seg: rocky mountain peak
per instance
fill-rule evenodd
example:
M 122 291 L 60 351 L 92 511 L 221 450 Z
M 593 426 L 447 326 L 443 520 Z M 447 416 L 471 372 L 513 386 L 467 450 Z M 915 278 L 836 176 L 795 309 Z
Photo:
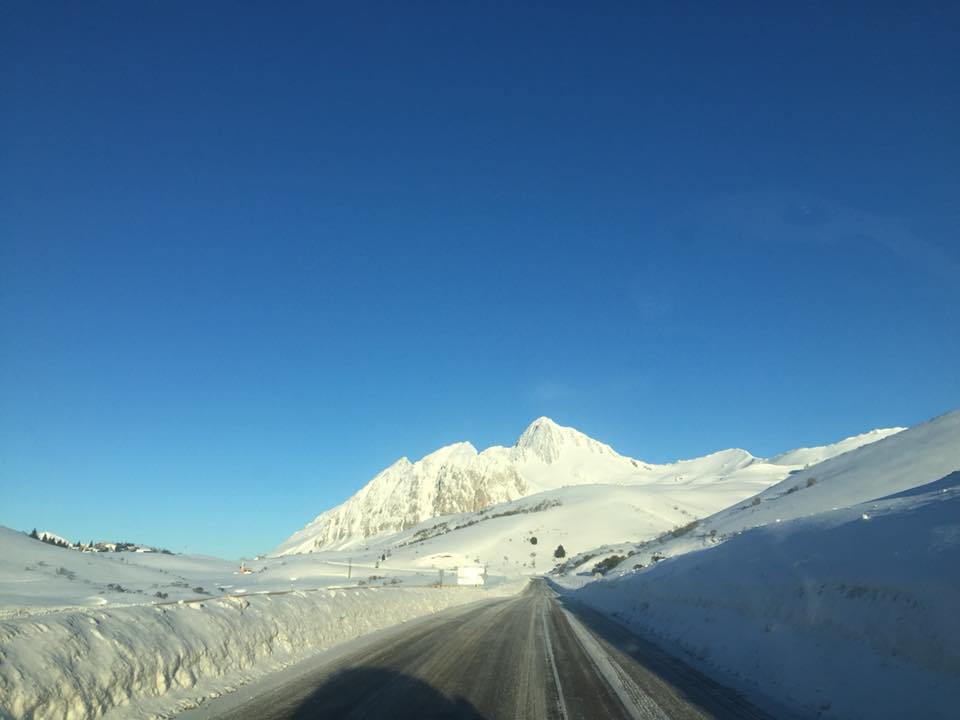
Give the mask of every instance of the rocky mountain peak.
M 593 439 L 573 428 L 561 426 L 548 417 L 539 417 L 528 426 L 518 439 L 514 447 L 519 452 L 532 454 L 548 464 L 555 462 L 563 453 L 572 448 L 581 448 L 599 454 L 616 454 L 610 447 Z

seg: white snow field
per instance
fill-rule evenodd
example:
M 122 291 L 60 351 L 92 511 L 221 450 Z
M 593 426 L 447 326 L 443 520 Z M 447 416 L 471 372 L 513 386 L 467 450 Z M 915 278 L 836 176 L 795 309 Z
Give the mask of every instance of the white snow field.
M 799 472 L 751 500 L 710 516 L 687 532 L 634 546 L 635 555 L 620 563 L 606 579 L 592 582 L 573 571 L 558 582 L 576 588 L 572 596 L 615 617 L 636 631 L 658 638 L 666 647 L 681 648 L 705 670 L 759 698 L 766 694 L 792 706 L 803 715 L 827 718 L 956 718 L 960 703 L 960 412 L 954 412 Z M 667 556 L 665 561 L 650 563 L 654 552 Z M 638 562 L 648 566 L 639 571 L 630 569 Z
M 233 575 L 238 566 L 219 559 L 132 553 L 89 554 L 49 545 L 4 527 L 0 530 L 0 718 L 72 719 L 103 717 L 153 717 L 189 706 L 359 635 L 475 600 L 518 592 L 524 583 L 491 583 L 485 588 L 423 586 L 436 578 L 435 574 L 396 573 L 375 581 L 366 576 L 346 580 L 344 567 L 331 566 L 308 557 L 252 563 L 269 569 L 249 575 Z M 354 584 L 352 588 L 321 587 L 337 582 Z M 152 597 L 157 592 L 168 592 L 169 600 Z M 201 586 L 211 594 L 199 594 L 192 589 Z
M 388 571 L 354 566 L 348 569 L 348 561 L 331 562 L 315 555 L 307 555 L 246 561 L 247 572 L 242 572 L 240 563 L 209 556 L 124 552 L 87 553 L 39 542 L 22 533 L 0 526 L 0 619 L 11 617 L 81 608 L 139 604 L 201 598 L 213 595 L 254 593 L 364 585 L 429 585 L 438 579 L 435 571 L 394 568 Z

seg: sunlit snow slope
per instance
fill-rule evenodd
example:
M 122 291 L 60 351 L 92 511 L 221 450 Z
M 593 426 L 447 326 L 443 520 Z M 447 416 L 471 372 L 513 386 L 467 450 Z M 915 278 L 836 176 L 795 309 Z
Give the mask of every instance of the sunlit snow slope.
M 655 555 L 668 557 L 717 544 L 747 529 L 857 505 L 935 481 L 960 468 L 960 410 L 940 417 L 797 471 L 746 501 L 734 504 L 705 518 L 689 531 L 677 537 L 669 536 L 639 545 L 636 556 L 623 563 L 620 570 L 630 569 L 637 561 L 647 565 Z M 646 540 L 638 534 L 634 540 Z
M 662 639 L 667 647 L 684 649 L 693 661 L 750 694 L 773 695 L 805 717 L 864 719 L 915 717 L 954 719 L 960 699 L 960 504 L 960 412 L 954 412 L 798 472 L 747 501 L 712 515 L 685 533 L 631 546 L 634 553 L 597 582 L 588 571 L 595 557 L 557 579 L 564 584 L 582 586 L 574 596 L 638 630 Z M 605 548 L 600 555 L 623 554 L 624 548 Z

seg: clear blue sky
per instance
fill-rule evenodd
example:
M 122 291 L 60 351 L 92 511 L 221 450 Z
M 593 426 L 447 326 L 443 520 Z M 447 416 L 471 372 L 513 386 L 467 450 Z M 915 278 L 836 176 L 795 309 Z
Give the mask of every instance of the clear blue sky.
M 579 428 L 632 456 L 661 462 L 739 445 L 761 456 L 893 424 L 912 424 L 960 405 L 960 13 L 956 3 L 922 4 L 752 4 L 617 3 L 359 3 L 9 3 L 0 10 L 0 524 L 49 529 L 71 537 L 131 540 L 234 556 L 267 550 L 403 454 L 414 458 L 454 440 L 507 445 L 539 414 Z

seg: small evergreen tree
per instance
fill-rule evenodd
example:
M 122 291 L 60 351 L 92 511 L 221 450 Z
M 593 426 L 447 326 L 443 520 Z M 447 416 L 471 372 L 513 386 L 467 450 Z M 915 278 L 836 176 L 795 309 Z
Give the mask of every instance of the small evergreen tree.
M 37 531 L 35 527 L 28 536 L 34 539 L 40 539 Z
M 554 553 L 554 558 L 560 559 L 565 558 L 566 552 L 562 544 L 559 544 Z

